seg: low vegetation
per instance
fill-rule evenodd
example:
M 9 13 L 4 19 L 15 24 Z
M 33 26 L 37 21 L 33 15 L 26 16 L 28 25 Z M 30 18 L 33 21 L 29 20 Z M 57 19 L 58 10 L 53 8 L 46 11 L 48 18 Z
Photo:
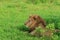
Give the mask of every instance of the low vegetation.
M 60 40 L 60 32 L 56 33 L 52 36 L 52 39 L 49 38 L 47 37 L 34 37 L 34 36 L 32 36 L 28 33 L 27 32 L 21 31 L 22 29 L 20 30 L 20 27 L 25 27 L 21 25 L 24 25 L 24 22 L 27 20 L 28 17 L 29 17 L 29 15 L 31 15 L 31 14 L 36 14 L 40 16 L 46 21 L 47 25 L 49 25 L 50 28 L 50 25 L 53 26 L 53 30 L 55 27 L 56 29 L 60 29 L 60 0 L 52 0 L 52 2 L 49 1 L 48 3 L 48 0 L 38 0 L 36 1 L 36 0 L 35 1 L 32 1 L 32 0 L 0 0 L 0 40 Z M 51 24 L 49 25 L 49 24 Z

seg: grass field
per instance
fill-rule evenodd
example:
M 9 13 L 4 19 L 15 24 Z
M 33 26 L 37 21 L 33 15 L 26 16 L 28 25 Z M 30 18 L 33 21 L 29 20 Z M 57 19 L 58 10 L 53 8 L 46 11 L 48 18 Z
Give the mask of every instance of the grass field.
M 30 15 L 35 14 L 39 15 L 44 19 L 46 19 L 44 20 L 48 23 L 46 24 L 51 23 L 55 23 L 55 27 L 59 29 L 60 29 L 60 0 L 54 0 L 57 2 L 50 3 L 46 3 L 34 4 L 26 2 L 26 0 L 0 0 L 0 40 L 41 40 L 39 39 L 43 40 L 47 40 L 45 39 L 44 39 L 36 37 L 30 36 L 29 34 L 22 31 L 20 31 L 19 27 L 20 29 L 21 25 L 24 25 L 24 23 L 27 19 L 29 16 Z M 59 34 L 58 39 L 55 40 L 60 40 L 59 38 L 60 36 Z

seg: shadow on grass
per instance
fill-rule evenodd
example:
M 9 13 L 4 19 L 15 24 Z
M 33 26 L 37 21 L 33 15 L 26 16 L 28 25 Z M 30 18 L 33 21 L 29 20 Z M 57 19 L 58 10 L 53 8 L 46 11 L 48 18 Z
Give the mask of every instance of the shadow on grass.
M 22 33 L 25 33 L 23 34 L 29 37 L 34 37 L 41 38 L 38 36 L 34 36 L 29 33 L 30 29 L 25 26 L 26 25 L 20 25 L 22 26 L 18 27 L 18 29 L 21 33 L 22 30 Z
M 28 29 L 25 25 L 21 25 L 18 29 L 21 31 L 26 31 L 24 32 L 29 31 L 29 27 Z

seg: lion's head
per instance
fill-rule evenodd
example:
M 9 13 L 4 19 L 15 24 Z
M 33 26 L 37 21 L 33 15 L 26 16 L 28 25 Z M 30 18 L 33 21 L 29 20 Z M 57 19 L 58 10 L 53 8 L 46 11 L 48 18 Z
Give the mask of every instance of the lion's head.
M 37 15 L 32 15 L 30 16 L 29 17 L 29 18 L 27 22 L 25 23 L 26 27 L 30 28 L 30 31 L 32 31 L 41 24 L 42 24 L 44 28 L 46 25 L 45 21 L 39 16 Z

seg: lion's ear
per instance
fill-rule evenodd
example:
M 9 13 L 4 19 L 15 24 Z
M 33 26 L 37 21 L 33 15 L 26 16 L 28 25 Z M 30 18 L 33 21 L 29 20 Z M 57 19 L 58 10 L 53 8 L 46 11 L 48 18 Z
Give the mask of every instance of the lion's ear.
M 40 18 L 40 16 L 36 15 L 35 16 L 36 19 Z
M 35 18 L 38 18 L 37 14 L 36 16 L 35 14 Z
M 37 16 L 36 14 L 35 19 L 39 21 L 41 20 L 40 16 Z

